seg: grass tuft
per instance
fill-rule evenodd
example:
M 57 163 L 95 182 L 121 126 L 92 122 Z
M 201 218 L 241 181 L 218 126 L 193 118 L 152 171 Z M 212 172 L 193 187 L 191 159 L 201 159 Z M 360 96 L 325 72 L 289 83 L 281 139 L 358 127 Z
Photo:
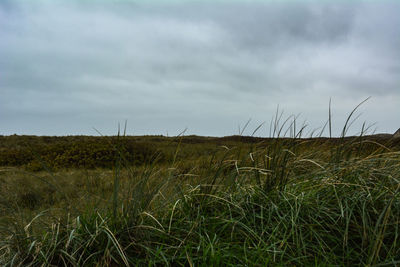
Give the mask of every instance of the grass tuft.
M 278 112 L 271 123 L 275 128 L 271 139 L 247 139 L 241 136 L 218 140 L 180 137 L 157 142 L 164 157 L 160 158 L 155 154 L 141 165 L 133 164 L 123 148 L 123 142 L 111 143 L 118 152 L 113 169 L 63 169 L 53 173 L 43 172 L 28 173 L 18 168 L 3 168 L 0 173 L 0 265 L 5 266 L 160 266 L 215 266 L 226 265 L 245 266 L 286 265 L 319 266 L 395 266 L 400 264 L 400 150 L 394 141 L 364 136 L 365 124 L 358 137 L 331 138 L 331 120 L 327 122 L 330 138 L 302 138 L 305 127 L 296 128 L 296 116 L 281 122 L 283 114 Z M 352 111 L 343 130 L 344 135 L 351 123 Z M 240 131 L 241 135 L 249 122 Z

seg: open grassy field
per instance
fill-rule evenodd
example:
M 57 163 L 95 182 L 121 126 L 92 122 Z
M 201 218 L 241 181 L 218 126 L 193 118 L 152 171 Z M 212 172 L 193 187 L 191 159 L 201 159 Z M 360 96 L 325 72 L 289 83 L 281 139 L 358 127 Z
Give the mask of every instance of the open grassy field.
M 72 136 L 66 137 L 0 136 L 0 244 L 0 266 L 191 266 L 263 266 L 268 265 L 291 266 L 393 266 L 400 265 L 400 138 L 373 136 L 333 138 L 300 138 L 299 134 L 288 138 L 257 138 L 238 136 L 219 138 L 191 136 L 171 137 L 153 136 L 131 137 L 127 136 L 103 137 Z

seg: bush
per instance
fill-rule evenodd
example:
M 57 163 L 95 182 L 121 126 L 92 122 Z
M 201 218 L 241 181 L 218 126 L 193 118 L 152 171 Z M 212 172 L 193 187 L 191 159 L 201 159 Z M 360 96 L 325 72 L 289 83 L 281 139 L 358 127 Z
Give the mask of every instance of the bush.
M 97 139 L 91 138 L 87 138 L 87 140 L 77 140 L 70 142 L 58 142 L 47 144 L 36 145 L 21 147 L 13 149 L 8 148 L 0 150 L 0 166 L 25 166 L 28 170 L 35 171 L 43 170 L 45 167 L 58 169 L 63 168 L 94 168 L 98 167 L 107 168 L 112 168 L 118 159 L 124 165 L 139 165 L 151 162 L 155 160 L 160 161 L 164 160 L 165 156 L 159 151 L 153 145 L 146 143 L 114 138 L 101 138 Z

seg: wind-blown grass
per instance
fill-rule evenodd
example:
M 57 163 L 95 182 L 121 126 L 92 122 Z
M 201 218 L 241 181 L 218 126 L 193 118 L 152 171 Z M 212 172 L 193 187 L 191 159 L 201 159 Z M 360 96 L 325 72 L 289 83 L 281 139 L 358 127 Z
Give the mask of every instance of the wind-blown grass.
M 121 154 L 114 170 L 108 172 L 111 177 L 101 176 L 102 170 L 98 170 L 97 177 L 83 179 L 81 170 L 74 179 L 48 178 L 47 187 L 38 187 L 37 192 L 45 188 L 53 193 L 53 204 L 43 198 L 35 201 L 49 204 L 46 211 L 29 215 L 30 204 L 35 197 L 26 197 L 25 202 L 10 196 L 1 198 L 2 212 L 0 234 L 0 264 L 6 266 L 30 265 L 35 266 L 140 266 L 144 265 L 203 266 L 233 265 L 238 266 L 292 265 L 353 266 L 395 266 L 400 264 L 400 151 L 375 140 L 364 137 L 333 139 L 300 139 L 303 127 L 296 131 L 292 122 L 291 138 L 283 139 L 278 137 L 283 131 L 276 116 L 275 121 L 275 138 L 265 143 L 256 143 L 243 146 L 239 144 L 216 147 L 211 154 L 196 158 L 179 158 L 180 146 L 176 146 L 170 164 L 152 162 L 140 167 L 131 166 Z M 10 193 L 19 188 L 6 179 L 2 178 Z M 53 183 L 62 183 L 53 188 Z

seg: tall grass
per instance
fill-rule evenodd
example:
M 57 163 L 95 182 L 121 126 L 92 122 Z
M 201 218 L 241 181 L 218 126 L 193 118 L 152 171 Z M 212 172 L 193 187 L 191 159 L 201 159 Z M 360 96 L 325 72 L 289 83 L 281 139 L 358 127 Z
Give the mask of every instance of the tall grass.
M 53 208 L 25 218 L 17 217 L 28 213 L 29 207 L 21 211 L 21 203 L 11 197 L 1 197 L 2 212 L 0 234 L 0 264 L 6 266 L 140 266 L 144 265 L 191 266 L 249 265 L 253 266 L 280 265 L 397 266 L 400 262 L 400 151 L 365 137 L 344 138 L 355 109 L 349 116 L 340 139 L 302 139 L 306 126 L 296 127 L 296 117 L 290 117 L 282 122 L 282 115 L 278 112 L 271 123 L 274 127 L 270 141 L 244 146 L 240 144 L 216 147 L 208 156 L 193 160 L 178 157 L 180 150 L 177 144 L 171 164 L 159 164 L 156 157 L 142 167 L 133 167 L 123 157 L 123 147 L 114 168 L 114 180 L 105 178 L 80 180 L 82 190 L 77 193 L 72 188 L 77 188 L 78 180 L 69 186 L 59 186 L 65 195 L 78 194 L 74 203 L 67 203 L 71 198 L 63 198 L 66 206 L 75 204 L 75 209 L 63 209 L 55 212 Z M 4 181 L 11 191 L 17 189 Z M 16 209 L 14 215 L 4 208 Z M 331 137 L 331 119 L 327 124 Z M 363 125 L 361 136 L 366 131 Z

